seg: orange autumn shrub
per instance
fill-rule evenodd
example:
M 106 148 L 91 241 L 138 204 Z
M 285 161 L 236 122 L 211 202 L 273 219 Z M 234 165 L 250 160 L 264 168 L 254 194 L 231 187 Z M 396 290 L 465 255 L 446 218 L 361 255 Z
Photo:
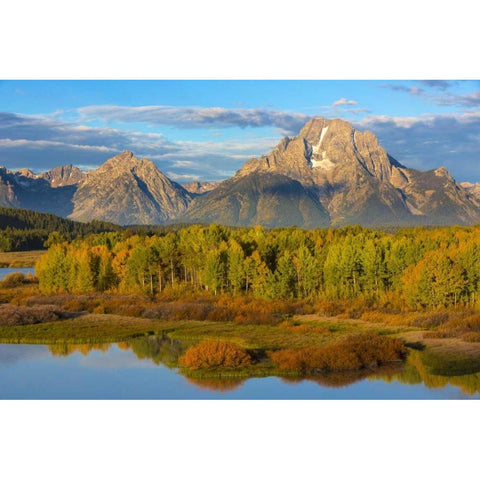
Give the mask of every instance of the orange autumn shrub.
M 468 332 L 464 334 L 463 334 L 461 338 L 465 341 L 474 343 L 479 342 L 480 342 L 480 332 Z
M 290 321 L 286 320 L 277 325 L 278 327 L 286 330 L 292 333 L 299 334 L 310 334 L 327 335 L 331 333 L 329 329 L 325 327 L 317 325 L 301 324 L 295 324 Z
M 252 358 L 245 350 L 234 343 L 217 341 L 205 340 L 187 349 L 183 356 L 179 360 L 179 365 L 192 369 L 219 367 L 236 367 L 247 366 L 252 363 Z
M 364 333 L 365 334 L 353 335 L 345 340 L 343 345 L 348 349 L 354 352 L 360 360 L 364 367 L 378 366 L 386 363 L 399 360 L 403 358 L 407 352 L 406 348 L 401 340 L 394 338 L 372 334 Z
M 476 338 L 480 338 L 480 314 L 469 314 L 469 312 L 454 312 L 448 316 L 446 321 L 439 325 L 438 328 L 432 331 L 424 333 L 424 338 L 463 338 L 461 339 L 471 342 L 477 342 Z
M 331 372 L 353 370 L 369 367 L 376 367 L 389 362 L 401 360 L 406 353 L 406 349 L 401 340 L 372 334 L 360 334 L 351 336 L 334 344 L 321 347 L 308 347 L 297 349 L 288 349 L 270 352 L 269 355 L 273 362 L 277 364 L 280 369 L 286 371 L 293 371 L 303 373 Z
M 336 301 L 332 301 L 322 300 L 317 302 L 314 306 L 314 312 L 321 315 L 328 317 L 332 317 L 341 314 L 345 313 L 345 306 L 344 302 Z

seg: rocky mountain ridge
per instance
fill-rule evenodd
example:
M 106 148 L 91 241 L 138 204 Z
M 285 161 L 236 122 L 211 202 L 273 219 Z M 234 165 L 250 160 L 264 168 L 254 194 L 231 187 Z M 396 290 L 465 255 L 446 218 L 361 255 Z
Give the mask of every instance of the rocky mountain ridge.
M 131 151 L 126 151 L 108 160 L 97 169 L 89 173 L 79 185 L 73 197 L 74 208 L 69 218 L 80 221 L 87 221 L 93 218 L 97 218 L 122 225 L 133 224 L 159 224 L 177 216 L 185 211 L 191 199 L 191 194 L 178 184 L 167 178 L 150 160 L 136 158 Z
M 219 181 L 193 181 L 182 186 L 189 192 L 195 195 L 202 195 L 216 188 L 221 182 Z
M 480 201 L 455 181 L 444 168 L 425 172 L 407 168 L 389 155 L 379 144 L 375 135 L 369 131 L 361 132 L 345 121 L 318 118 L 308 121 L 296 137 L 286 137 L 267 155 L 249 160 L 233 177 L 222 184 L 222 189 L 216 189 L 194 200 L 186 214 L 186 220 L 202 222 L 212 218 L 211 211 L 222 210 L 222 218 L 228 218 L 230 223 L 244 225 L 263 217 L 264 205 L 255 200 L 242 185 L 255 184 L 254 179 L 275 175 L 280 181 L 278 187 L 270 181 L 270 193 L 275 192 L 276 209 L 280 212 L 292 205 L 291 191 L 285 191 L 285 178 L 299 182 L 306 191 L 299 196 L 298 189 L 295 194 L 297 211 L 290 221 L 299 226 L 308 226 L 318 221 L 310 210 L 303 211 L 298 205 L 311 197 L 321 205 L 316 212 L 323 220 L 320 225 L 328 224 L 332 226 L 359 223 L 364 225 L 411 224 L 470 224 L 480 221 Z M 271 226 L 276 224 L 273 218 Z
M 46 211 L 82 221 L 96 218 L 119 224 L 155 224 L 174 221 L 247 225 L 261 224 L 268 227 L 295 225 L 309 228 L 350 224 L 377 225 L 472 224 L 480 222 L 480 184 L 458 184 L 444 167 L 428 171 L 409 169 L 389 155 L 379 144 L 377 137 L 372 132 L 356 130 L 350 123 L 337 119 L 316 118 L 306 123 L 297 136 L 283 138 L 269 154 L 249 160 L 234 176 L 221 182 L 195 182 L 182 186 L 169 179 L 150 160 L 136 158 L 132 152 L 124 152 L 108 160 L 97 169 L 86 174 L 69 164 L 38 175 L 28 170 L 13 172 L 0 167 L 0 205 Z

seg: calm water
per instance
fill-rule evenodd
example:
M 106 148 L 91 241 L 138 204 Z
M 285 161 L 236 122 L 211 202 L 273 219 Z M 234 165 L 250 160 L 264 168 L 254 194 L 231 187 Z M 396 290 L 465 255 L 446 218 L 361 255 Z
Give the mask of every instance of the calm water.
M 34 274 L 34 268 L 0 268 L 0 280 L 3 280 L 8 274 L 13 273 L 20 272 L 25 274 L 30 273 Z
M 480 374 L 457 377 L 444 377 L 425 374 L 415 358 L 401 371 L 378 373 L 368 378 L 334 376 L 298 381 L 287 380 L 275 377 L 249 379 L 240 381 L 200 380 L 188 379 L 165 365 L 177 354 L 178 346 L 174 342 L 148 338 L 132 344 L 126 343 L 92 346 L 0 345 L 0 398 L 5 399 L 240 399 L 467 399 L 480 398 Z

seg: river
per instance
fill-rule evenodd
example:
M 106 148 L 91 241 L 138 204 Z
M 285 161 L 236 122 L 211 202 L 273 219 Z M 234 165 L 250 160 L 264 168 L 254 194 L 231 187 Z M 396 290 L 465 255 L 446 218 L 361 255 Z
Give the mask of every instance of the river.
M 94 345 L 32 345 L 0 344 L 0 398 L 5 399 L 475 399 L 480 398 L 480 374 L 451 377 L 442 377 L 425 373 L 414 357 L 401 371 L 358 374 L 351 376 L 327 376 L 310 379 L 284 379 L 276 377 L 241 379 L 194 379 L 188 378 L 166 365 L 175 353 L 175 345 L 165 348 L 161 340 L 156 342 L 139 340 L 132 344 L 127 343 Z

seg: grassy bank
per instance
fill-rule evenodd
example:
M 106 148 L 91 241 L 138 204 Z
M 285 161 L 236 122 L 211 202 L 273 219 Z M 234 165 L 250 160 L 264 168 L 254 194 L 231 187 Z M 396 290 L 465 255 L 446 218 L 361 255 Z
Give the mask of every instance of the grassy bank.
M 0 252 L 0 268 L 29 268 L 34 267 L 35 263 L 46 250 L 36 250 L 32 251 L 6 252 Z
M 331 371 L 349 371 L 348 379 L 357 371 L 367 374 L 387 363 L 405 360 L 402 347 L 382 339 L 398 340 L 407 348 L 406 352 L 421 352 L 424 364 L 431 375 L 458 375 L 480 371 L 480 342 L 475 341 L 480 324 L 474 311 L 406 312 L 355 311 L 354 319 L 345 309 L 323 304 L 296 303 L 210 296 L 180 298 L 167 296 L 154 299 L 141 296 L 125 296 L 110 294 L 72 295 L 41 295 L 35 282 L 15 278 L 15 282 L 7 280 L 0 285 L 0 343 L 32 343 L 58 345 L 102 344 L 112 342 L 125 342 L 138 353 L 165 363 L 174 367 L 183 367 L 182 371 L 197 379 L 222 377 L 239 378 L 254 376 L 280 375 L 292 378 Z M 199 359 L 199 368 L 181 364 L 180 359 L 187 349 L 203 342 L 220 342 L 208 355 L 205 366 Z M 245 363 L 229 363 L 221 359 L 229 356 L 217 353 L 227 343 L 241 350 L 233 353 L 240 358 L 245 353 L 250 360 Z M 155 335 L 169 341 L 160 345 L 148 339 Z M 174 356 L 168 342 L 176 346 Z M 208 356 L 219 358 L 215 364 Z M 375 347 L 366 355 L 371 345 Z

